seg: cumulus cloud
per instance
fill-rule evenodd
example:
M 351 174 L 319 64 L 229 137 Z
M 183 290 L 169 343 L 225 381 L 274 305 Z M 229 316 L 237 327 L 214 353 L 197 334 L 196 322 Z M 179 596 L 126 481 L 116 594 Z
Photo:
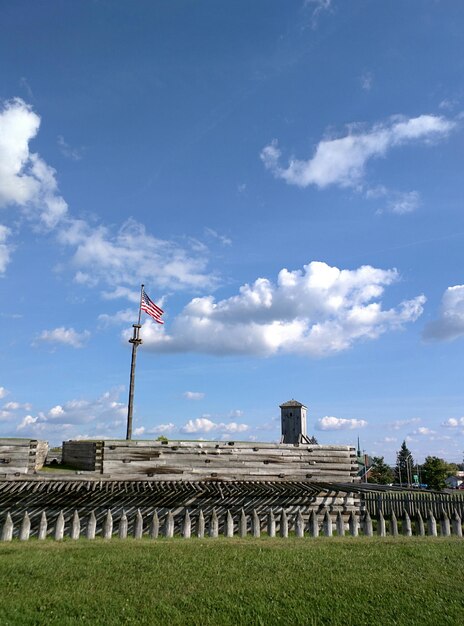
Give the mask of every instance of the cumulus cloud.
M 12 411 L 23 410 L 30 411 L 32 407 L 33 406 L 29 403 L 21 403 L 14 401 L 13 401 L 6 403 L 3 408 L 8 411 Z
M 237 295 L 216 302 L 213 295 L 192 299 L 177 318 L 173 320 L 170 333 L 159 329 L 149 320 L 144 323 L 142 333 L 145 348 L 154 349 L 159 352 L 201 352 L 220 355 L 233 354 L 273 355 L 282 352 L 321 356 L 333 354 L 349 348 L 358 340 L 373 339 L 388 331 L 402 328 L 404 324 L 415 321 L 422 313 L 425 297 L 421 296 L 401 302 L 396 308 L 383 309 L 380 300 L 385 288 L 400 279 L 396 270 L 382 270 L 367 265 L 354 270 L 342 270 L 320 262 L 312 262 L 299 271 L 280 270 L 276 284 L 265 278 L 259 278 L 252 284 L 242 286 Z
M 321 430 L 325 431 L 332 430 L 351 430 L 360 428 L 364 428 L 367 424 L 367 420 L 338 418 L 331 416 L 326 416 L 317 420 L 316 425 L 317 430 Z
M 398 193 L 394 194 L 393 198 L 389 201 L 388 206 L 389 211 L 400 215 L 412 212 L 416 210 L 420 205 L 420 194 L 416 191 L 409 191 L 411 192 Z
M 453 428 L 464 427 L 464 417 L 460 417 L 462 418 L 450 418 L 443 423 L 442 425 L 448 428 Z
M 84 331 L 80 333 L 71 328 L 59 327 L 51 330 L 44 330 L 35 340 L 34 345 L 40 342 L 65 345 L 75 348 L 82 348 L 90 336 L 89 331 Z
M 1 386 L 0 389 L 0 399 L 5 397 L 8 393 L 8 392 L 5 387 Z
M 11 259 L 11 254 L 14 248 L 12 244 L 7 241 L 11 234 L 11 230 L 4 225 L 0 224 L 0 274 L 4 273 Z
M 163 289 L 210 288 L 216 284 L 218 278 L 207 270 L 208 259 L 204 247 L 199 251 L 193 241 L 186 241 L 183 246 L 175 242 L 156 238 L 146 231 L 145 226 L 133 219 L 128 219 L 116 232 L 103 225 L 94 227 L 82 220 L 69 220 L 65 227 L 61 228 L 58 237 L 61 243 L 74 249 L 71 263 L 76 270 L 75 281 L 93 286 L 100 284 L 111 286 L 111 290 L 104 294 L 108 299 L 124 297 L 138 303 L 140 295 L 131 287 L 138 282 L 144 282 L 148 285 Z
M 421 421 L 420 418 L 413 418 L 409 419 L 401 420 L 396 420 L 389 425 L 390 428 L 394 430 L 399 430 L 405 427 L 410 425 L 419 423 Z
M 193 400 L 200 400 L 204 398 L 205 397 L 205 393 L 201 392 L 186 391 L 183 395 L 186 399 Z
M 106 392 L 96 399 L 75 399 L 56 405 L 45 411 L 39 411 L 35 414 L 28 413 L 22 416 L 18 416 L 18 411 L 22 409 L 30 411 L 31 405 L 15 403 L 12 407 L 13 411 L 3 411 L 4 416 L 0 415 L 2 428 L 0 436 L 15 436 L 15 432 L 21 432 L 22 436 L 43 438 L 55 443 L 59 443 L 65 438 L 97 438 L 120 437 L 125 429 L 127 405 L 118 401 L 121 389 L 117 389 Z
M 433 341 L 454 340 L 464 335 L 464 285 L 455 285 L 447 288 L 442 298 L 440 314 L 437 320 L 432 321 L 426 325 L 423 335 L 425 340 Z
M 235 422 L 223 423 L 216 423 L 207 417 L 203 417 L 189 420 L 180 430 L 184 433 L 191 434 L 204 434 L 214 432 L 221 432 L 225 434 L 245 433 L 249 428 L 247 424 Z
M 58 186 L 55 176 L 56 172 L 36 153 L 30 152 L 29 143 L 37 134 L 40 124 L 40 117 L 23 100 L 16 98 L 5 103 L 0 111 L 0 206 L 16 205 L 28 211 L 37 212 L 43 224 L 50 228 L 55 226 L 65 215 L 67 211 L 67 204 L 58 192 Z
M 39 418 L 40 417 L 34 417 L 30 415 L 26 415 L 17 426 L 17 430 L 20 431 L 25 429 L 34 425 L 38 422 Z
M 365 72 L 361 75 L 360 79 L 361 87 L 364 91 L 370 91 L 372 87 L 373 81 L 373 74 L 370 72 Z
M 353 125 L 349 130 L 348 134 L 342 137 L 324 139 L 319 142 L 312 157 L 307 160 L 291 159 L 287 167 L 280 166 L 281 152 L 276 139 L 261 151 L 261 158 L 266 168 L 272 172 L 275 177 L 283 180 L 289 184 L 305 187 L 312 185 L 323 188 L 333 185 L 344 187 L 355 187 L 359 186 L 365 174 L 365 168 L 369 160 L 385 156 L 393 148 L 420 141 L 428 142 L 446 137 L 457 124 L 443 116 L 429 115 L 422 115 L 414 118 L 394 117 L 389 122 L 377 124 L 366 130 L 361 130 L 359 125 Z

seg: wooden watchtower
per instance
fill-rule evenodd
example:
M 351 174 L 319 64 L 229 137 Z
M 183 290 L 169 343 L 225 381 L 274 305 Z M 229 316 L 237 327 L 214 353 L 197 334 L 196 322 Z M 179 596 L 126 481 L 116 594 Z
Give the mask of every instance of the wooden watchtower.
M 280 405 L 281 413 L 281 431 L 282 435 L 281 439 L 281 443 L 296 444 L 305 442 L 310 444 L 310 439 L 307 435 L 307 423 L 306 421 L 307 407 L 301 403 L 293 399 Z

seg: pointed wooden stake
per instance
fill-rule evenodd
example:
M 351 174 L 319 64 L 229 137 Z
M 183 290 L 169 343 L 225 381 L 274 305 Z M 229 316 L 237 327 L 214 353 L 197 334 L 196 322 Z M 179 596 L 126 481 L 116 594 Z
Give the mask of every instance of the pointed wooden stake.
M 64 531 L 65 523 L 63 513 L 61 510 L 57 518 L 55 526 L 55 532 L 54 536 L 55 540 L 60 541 L 63 539 L 64 535 Z
M 405 508 L 403 514 L 402 527 L 402 531 L 404 536 L 408 536 L 408 537 L 412 536 L 412 529 L 411 520 L 409 515 L 406 509 Z
M 38 540 L 45 540 L 47 535 L 47 525 L 48 527 L 47 519 L 45 511 L 42 511 L 39 524 L 38 533 Z
M 182 534 L 183 538 L 187 539 L 191 538 L 191 518 L 188 509 L 185 510 L 185 511 L 182 528 Z
M 141 539 L 143 535 L 143 518 L 140 509 L 137 509 L 134 525 L 134 538 L 137 539 Z
M 323 530 L 324 536 L 331 537 L 333 536 L 333 526 L 329 511 L 326 509 L 323 520 Z
M 253 509 L 252 516 L 252 536 L 256 538 L 259 538 L 261 533 L 261 526 L 260 519 L 255 509 Z
M 427 520 L 427 525 L 428 535 L 431 536 L 437 536 L 437 526 L 435 518 L 431 509 L 429 512 Z
M 72 540 L 78 540 L 80 537 L 80 519 L 77 510 L 75 510 L 73 516 L 71 524 L 71 530 L 70 535 Z
M 174 535 L 175 524 L 174 523 L 174 518 L 171 510 L 169 510 L 166 516 L 165 521 L 165 525 L 164 534 L 166 538 L 172 538 Z
M 113 528 L 113 519 L 112 514 L 110 509 L 108 509 L 107 512 L 104 522 L 103 527 L 103 539 L 109 540 L 112 538 Z
M 304 520 L 300 509 L 298 512 L 295 517 L 295 536 L 299 538 L 303 538 L 304 536 Z
M 239 522 L 239 535 L 242 539 L 243 538 L 247 536 L 247 520 L 245 512 L 243 508 L 241 510 Z
M 359 522 L 353 510 L 350 515 L 349 522 L 349 531 L 351 536 L 356 537 L 358 536 L 359 532 Z
M 97 522 L 96 519 L 95 512 L 92 510 L 89 516 L 87 526 L 87 539 L 91 540 L 95 539 Z
M 19 540 L 22 541 L 26 541 L 29 539 L 31 526 L 31 522 L 27 510 L 24 514 L 22 522 L 20 529 Z
M 455 535 L 459 537 L 463 537 L 462 526 L 462 522 L 460 517 L 456 509 L 454 509 L 451 521 L 453 535 Z
M 337 514 L 336 521 L 336 531 L 338 536 L 344 536 L 345 534 L 345 527 L 342 514 L 340 510 L 339 510 Z
M 10 513 L 8 512 L 5 517 L 5 520 L 3 525 L 2 534 L 2 538 L 1 536 L 2 541 L 11 541 L 13 537 L 13 528 L 14 530 L 12 519 Z
M 234 524 L 233 517 L 230 511 L 228 509 L 224 523 L 224 535 L 229 538 L 233 537 L 234 531 Z
M 128 520 L 127 515 L 124 509 L 123 509 L 121 517 L 119 522 L 118 535 L 119 539 L 126 539 L 128 534 Z
M 200 509 L 199 514 L 197 520 L 196 530 L 196 534 L 198 538 L 204 538 L 205 532 L 205 524 L 204 515 L 202 509 Z
M 386 523 L 382 511 L 379 511 L 379 516 L 377 530 L 378 536 L 383 537 L 387 536 L 386 535 Z
M 156 509 L 153 513 L 151 520 L 150 526 L 150 530 L 149 535 L 151 539 L 157 539 L 159 535 L 159 519 Z
M 316 511 L 314 508 L 311 512 L 308 523 L 309 535 L 314 538 L 319 536 L 319 525 Z

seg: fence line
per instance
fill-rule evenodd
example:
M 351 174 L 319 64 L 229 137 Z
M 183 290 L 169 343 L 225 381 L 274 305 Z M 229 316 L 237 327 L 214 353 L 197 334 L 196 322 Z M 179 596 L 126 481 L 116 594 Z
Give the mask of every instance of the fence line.
M 456 510 L 461 519 L 464 517 L 464 494 L 445 494 L 429 492 L 397 492 L 393 491 L 385 492 L 371 492 L 365 491 L 360 494 L 364 509 L 369 512 L 373 518 L 378 519 L 380 511 L 385 516 L 391 516 L 393 512 L 397 518 L 401 516 L 405 509 L 411 517 L 420 511 L 422 518 L 426 518 L 431 510 L 435 518 L 439 518 L 444 510 L 447 515 L 450 518 Z
M 131 536 L 140 540 L 145 534 L 153 540 L 160 537 L 171 538 L 177 534 L 187 539 L 193 536 L 200 538 L 207 536 L 215 538 L 222 534 L 226 537 L 238 536 L 243 538 L 249 535 L 259 538 L 264 531 L 269 537 L 287 537 L 291 534 L 299 538 L 324 536 L 328 537 L 350 535 L 355 537 L 361 534 L 368 536 L 396 536 L 400 533 L 405 536 L 463 536 L 462 519 L 455 509 L 449 517 L 444 508 L 437 519 L 430 508 L 425 522 L 419 510 L 412 518 L 405 508 L 399 518 L 393 510 L 388 518 L 380 511 L 375 523 L 367 510 L 360 519 L 352 511 L 346 524 L 340 511 L 333 517 L 327 508 L 319 517 L 314 509 L 306 521 L 300 510 L 290 517 L 284 509 L 279 512 L 269 511 L 265 519 L 254 510 L 250 516 L 243 509 L 235 519 L 229 510 L 220 520 L 214 508 L 206 519 L 202 509 L 192 513 L 186 508 L 182 515 L 174 516 L 171 510 L 160 519 L 156 510 L 147 518 L 138 509 L 133 519 Z M 67 537 L 74 540 L 84 537 L 91 540 L 97 537 L 97 521 L 94 511 L 84 518 L 75 510 L 72 516 L 66 519 L 62 511 L 51 521 L 44 510 L 33 526 L 29 513 L 25 512 L 20 525 L 15 527 L 10 511 L 5 515 L 0 540 L 11 541 L 14 537 L 25 542 L 33 536 L 42 541 L 49 536 L 58 542 Z M 100 530 L 100 536 L 108 541 L 116 535 L 121 539 L 129 537 L 129 520 L 125 511 L 116 519 L 108 508 Z

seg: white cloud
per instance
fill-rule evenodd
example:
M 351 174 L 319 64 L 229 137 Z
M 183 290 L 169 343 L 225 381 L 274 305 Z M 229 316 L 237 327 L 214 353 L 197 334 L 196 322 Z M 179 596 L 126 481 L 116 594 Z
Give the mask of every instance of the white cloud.
M 6 403 L 3 408 L 9 411 L 13 411 L 22 410 L 30 411 L 32 407 L 33 406 L 29 403 L 21 403 L 13 401 Z
M 409 192 L 399 193 L 395 194 L 388 204 L 388 209 L 392 212 L 398 214 L 403 214 L 412 212 L 417 209 L 420 205 L 420 194 L 416 191 L 411 191 Z
M 227 299 L 216 302 L 213 295 L 192 299 L 177 318 L 173 320 L 170 334 L 148 320 L 143 326 L 142 333 L 145 348 L 166 352 L 192 351 L 222 355 L 235 354 L 271 355 L 282 352 L 321 356 L 333 354 L 349 348 L 358 340 L 375 338 L 388 331 L 401 328 L 405 323 L 415 321 L 422 313 L 425 296 L 401 302 L 398 307 L 384 310 L 379 300 L 387 286 L 399 279 L 397 270 L 382 270 L 367 265 L 354 270 L 341 270 L 320 262 L 311 262 L 301 270 L 291 271 L 284 269 L 279 272 L 276 284 L 265 278 L 259 278 L 251 285 L 247 284 L 241 287 L 238 294 Z
M 11 244 L 7 243 L 7 241 L 11 234 L 11 230 L 7 227 L 1 224 L 0 225 L 0 274 L 4 273 L 11 259 L 11 254 L 15 247 Z
M 37 423 L 39 419 L 39 417 L 34 417 L 30 415 L 26 415 L 22 420 L 17 426 L 17 430 L 23 430 Z
M 373 81 L 373 74 L 370 72 L 365 72 L 361 75 L 360 80 L 361 86 L 364 91 L 370 91 L 372 87 Z
M 177 431 L 177 427 L 172 423 L 171 422 L 164 424 L 160 424 L 154 427 L 144 430 L 148 434 L 157 434 L 159 435 L 164 434 L 164 435 L 172 433 L 176 431 Z
M 420 141 L 428 142 L 446 137 L 455 126 L 455 122 L 437 115 L 422 115 L 415 118 L 408 118 L 396 116 L 387 123 L 376 125 L 365 131 L 359 129 L 359 125 L 353 125 L 346 136 L 335 138 L 324 139 L 319 142 L 312 157 L 306 160 L 291 159 L 288 167 L 281 167 L 280 162 L 281 152 L 276 139 L 261 151 L 261 158 L 266 168 L 270 170 L 276 178 L 283 179 L 289 184 L 305 187 L 312 185 L 322 188 L 332 185 L 338 185 L 344 187 L 357 187 L 362 182 L 367 162 L 372 159 L 385 156 L 392 148 Z
M 35 346 L 39 342 L 67 345 L 76 348 L 82 348 L 90 335 L 89 331 L 84 331 L 80 333 L 71 328 L 59 327 L 52 330 L 44 330 L 37 338 L 34 343 Z
M 427 427 L 419 427 L 419 428 L 410 433 L 410 435 L 415 436 L 425 436 L 434 435 L 435 433 L 436 432 Z
M 57 405 L 51 408 L 49 412 L 49 417 L 52 419 L 58 418 L 64 415 L 66 413 L 61 405 Z
M 43 224 L 48 227 L 54 227 L 65 215 L 67 211 L 67 204 L 59 194 L 54 169 L 45 163 L 37 153 L 30 152 L 29 143 L 37 134 L 40 124 L 40 117 L 23 100 L 16 98 L 5 103 L 0 111 L 0 206 L 16 205 L 27 211 L 37 211 Z
M 420 418 L 413 418 L 409 419 L 401 420 L 396 420 L 389 425 L 390 428 L 394 430 L 400 430 L 400 429 L 410 425 L 419 423 L 421 421 Z
M 450 418 L 443 423 L 442 425 L 448 428 L 453 428 L 464 427 L 464 417 L 460 417 L 462 418 Z
M 112 324 L 116 325 L 124 323 L 134 323 L 137 319 L 137 309 L 125 309 L 112 314 L 100 314 L 97 319 L 105 326 L 112 325 Z
M 204 398 L 205 397 L 205 393 L 201 392 L 186 391 L 183 395 L 186 399 L 193 400 L 200 400 Z
M 438 319 L 427 324 L 424 330 L 424 339 L 441 341 L 446 340 L 454 340 L 464 335 L 464 285 L 455 285 L 447 288 L 443 295 L 440 314 Z
M 65 140 L 63 136 L 59 135 L 57 138 L 57 142 L 61 153 L 67 158 L 76 161 L 80 160 L 82 158 L 83 150 L 81 149 L 71 147 Z
M 225 434 L 245 433 L 250 427 L 246 424 L 234 422 L 224 423 L 216 423 L 204 416 L 204 417 L 189 420 L 181 429 L 181 432 L 189 434 L 196 434 L 200 433 L 202 434 L 214 432 L 221 432 Z
M 204 418 L 197 418 L 193 420 L 188 420 L 188 422 L 181 428 L 181 432 L 192 434 L 193 433 L 206 433 L 216 429 L 216 424 L 208 418 L 202 417 Z
M 206 229 L 205 227 L 205 234 L 210 237 L 219 241 L 222 245 L 226 246 L 230 246 L 232 244 L 232 240 L 228 237 L 224 235 L 219 234 L 216 230 L 207 227 Z
M 28 414 L 18 420 L 18 416 L 5 410 L 7 420 L 2 423 L 2 436 L 14 436 L 14 432 L 21 431 L 22 435 L 28 437 L 39 437 L 57 444 L 65 438 L 104 438 L 122 436 L 126 421 L 127 405 L 118 401 L 121 389 L 116 389 L 101 395 L 96 399 L 73 399 L 62 404 L 56 405 L 47 411 L 40 411 L 34 415 Z M 83 424 L 87 432 L 83 433 Z M 25 408 L 25 404 L 17 408 Z
M 311 12 L 311 28 L 316 29 L 318 25 L 319 19 L 321 14 L 331 9 L 332 0 L 305 0 L 304 5 L 310 8 Z
M 316 425 L 316 429 L 325 431 L 332 430 L 351 430 L 361 428 L 363 428 L 368 425 L 366 420 L 352 419 L 338 418 L 330 416 L 326 416 L 317 420 Z
M 131 287 L 138 282 L 145 282 L 149 291 L 155 287 L 163 289 L 210 288 L 216 284 L 218 278 L 207 270 L 208 257 L 204 246 L 199 251 L 193 241 L 187 241 L 184 246 L 172 241 L 159 239 L 148 233 L 143 224 L 129 218 L 116 232 L 102 225 L 94 227 L 82 220 L 69 220 L 59 233 L 59 240 L 63 245 L 72 247 L 75 251 L 71 262 L 76 271 L 75 280 L 80 283 L 95 286 L 99 284 L 110 286 L 112 290 L 104 294 L 108 299 L 124 297 L 138 303 L 140 295 Z
M 6 387 L 0 387 L 0 399 L 5 397 L 8 393 L 8 391 L 4 388 Z

